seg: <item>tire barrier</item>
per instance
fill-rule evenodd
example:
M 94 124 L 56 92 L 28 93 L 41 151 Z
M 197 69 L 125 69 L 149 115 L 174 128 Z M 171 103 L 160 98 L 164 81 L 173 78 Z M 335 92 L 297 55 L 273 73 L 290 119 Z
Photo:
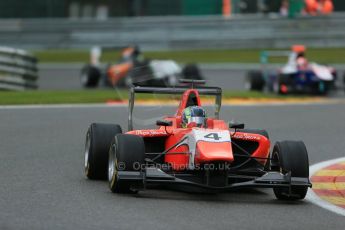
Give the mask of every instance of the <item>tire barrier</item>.
M 0 90 L 16 90 L 37 89 L 38 87 L 37 82 L 38 76 L 37 59 L 31 54 L 24 50 L 6 47 L 0 47 Z

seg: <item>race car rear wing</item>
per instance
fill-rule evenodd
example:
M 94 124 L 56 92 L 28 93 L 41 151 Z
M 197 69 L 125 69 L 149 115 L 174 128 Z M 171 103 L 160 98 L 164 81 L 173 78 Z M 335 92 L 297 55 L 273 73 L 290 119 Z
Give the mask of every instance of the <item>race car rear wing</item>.
M 288 57 L 291 53 L 291 51 L 285 50 L 268 51 L 264 50 L 265 51 L 261 51 L 260 56 L 260 63 L 263 64 L 268 64 L 269 62 L 269 58 L 272 57 L 278 58 L 283 57 Z
M 183 94 L 184 92 L 192 87 L 198 91 L 200 95 L 204 95 L 215 96 L 215 106 L 216 104 L 215 113 L 215 118 L 219 119 L 219 114 L 221 106 L 222 93 L 222 89 L 218 87 L 210 87 L 200 86 L 194 87 L 199 83 L 195 81 L 190 81 L 192 82 L 183 82 L 186 83 L 191 83 L 191 87 L 187 86 L 165 87 L 155 87 L 137 86 L 135 85 L 131 87 L 130 91 L 129 106 L 128 127 L 128 131 L 134 130 L 133 129 L 133 111 L 135 98 L 135 94 L 139 93 L 154 94 L 152 93 L 163 94 Z

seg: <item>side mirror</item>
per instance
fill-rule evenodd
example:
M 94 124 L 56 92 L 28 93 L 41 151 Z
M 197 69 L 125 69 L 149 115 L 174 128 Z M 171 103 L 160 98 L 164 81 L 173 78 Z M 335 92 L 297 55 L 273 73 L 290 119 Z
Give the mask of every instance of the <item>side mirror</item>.
M 157 126 L 172 126 L 172 121 L 164 120 L 157 120 L 156 123 Z
M 238 129 L 244 129 L 245 128 L 245 124 L 243 123 L 236 123 L 230 122 L 229 124 L 229 128 Z

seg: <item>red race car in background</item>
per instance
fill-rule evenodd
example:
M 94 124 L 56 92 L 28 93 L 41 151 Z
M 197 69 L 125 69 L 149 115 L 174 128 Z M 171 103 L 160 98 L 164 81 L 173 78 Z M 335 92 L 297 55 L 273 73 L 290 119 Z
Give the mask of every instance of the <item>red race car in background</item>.
M 309 167 L 307 149 L 302 141 L 280 141 L 274 144 L 273 151 L 270 151 L 271 142 L 266 130 L 244 129 L 244 124 L 232 123 L 219 119 L 222 93 L 221 88 L 199 86 L 205 81 L 187 80 L 180 80 L 185 85 L 171 88 L 132 86 L 129 104 L 128 131 L 123 134 L 120 125 L 93 123 L 89 128 L 86 135 L 85 154 L 85 174 L 88 179 L 108 179 L 110 190 L 116 193 L 132 193 L 148 188 L 152 185 L 165 185 L 190 191 L 215 192 L 227 191 L 236 188 L 248 187 L 273 188 L 275 195 L 278 199 L 291 200 L 303 199 L 311 185 L 309 178 Z M 183 94 L 175 115 L 167 116 L 162 120 L 156 122 L 157 128 L 142 130 L 133 130 L 133 118 L 134 98 L 139 93 L 174 94 Z M 203 112 L 200 95 L 215 96 L 215 112 L 214 116 L 205 117 Z M 191 113 L 191 109 L 198 108 Z
M 176 84 L 180 78 L 202 80 L 203 77 L 197 65 L 195 64 L 188 64 L 182 67 L 179 64 L 172 60 L 153 60 L 144 58 L 138 46 L 129 46 L 121 50 L 121 57 L 116 64 L 101 65 L 100 60 L 102 52 L 102 48 L 98 47 L 93 47 L 91 50 L 91 57 L 90 64 L 85 65 L 81 70 L 80 79 L 82 86 L 88 88 L 93 88 L 99 86 L 124 87 L 129 87 L 134 83 L 141 83 L 141 85 L 154 86 L 171 86 Z

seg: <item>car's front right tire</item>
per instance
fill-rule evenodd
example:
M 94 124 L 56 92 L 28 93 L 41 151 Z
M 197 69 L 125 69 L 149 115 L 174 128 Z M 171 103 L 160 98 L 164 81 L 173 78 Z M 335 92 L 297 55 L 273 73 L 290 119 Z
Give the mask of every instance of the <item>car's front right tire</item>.
M 142 137 L 134 135 L 120 134 L 115 136 L 111 144 L 109 151 L 108 171 L 108 175 L 109 187 L 112 192 L 117 193 L 130 193 L 137 192 L 137 187 L 143 187 L 144 180 L 139 180 L 121 181 L 119 178 L 119 172 L 123 171 L 127 173 L 138 173 L 144 171 L 145 163 L 145 145 Z
M 86 135 L 85 147 L 84 158 L 84 170 L 85 174 L 88 179 L 97 179 L 104 180 L 107 178 L 108 154 L 109 147 L 114 136 L 118 134 L 122 133 L 121 127 L 118 125 L 108 124 L 92 123 L 89 128 Z

